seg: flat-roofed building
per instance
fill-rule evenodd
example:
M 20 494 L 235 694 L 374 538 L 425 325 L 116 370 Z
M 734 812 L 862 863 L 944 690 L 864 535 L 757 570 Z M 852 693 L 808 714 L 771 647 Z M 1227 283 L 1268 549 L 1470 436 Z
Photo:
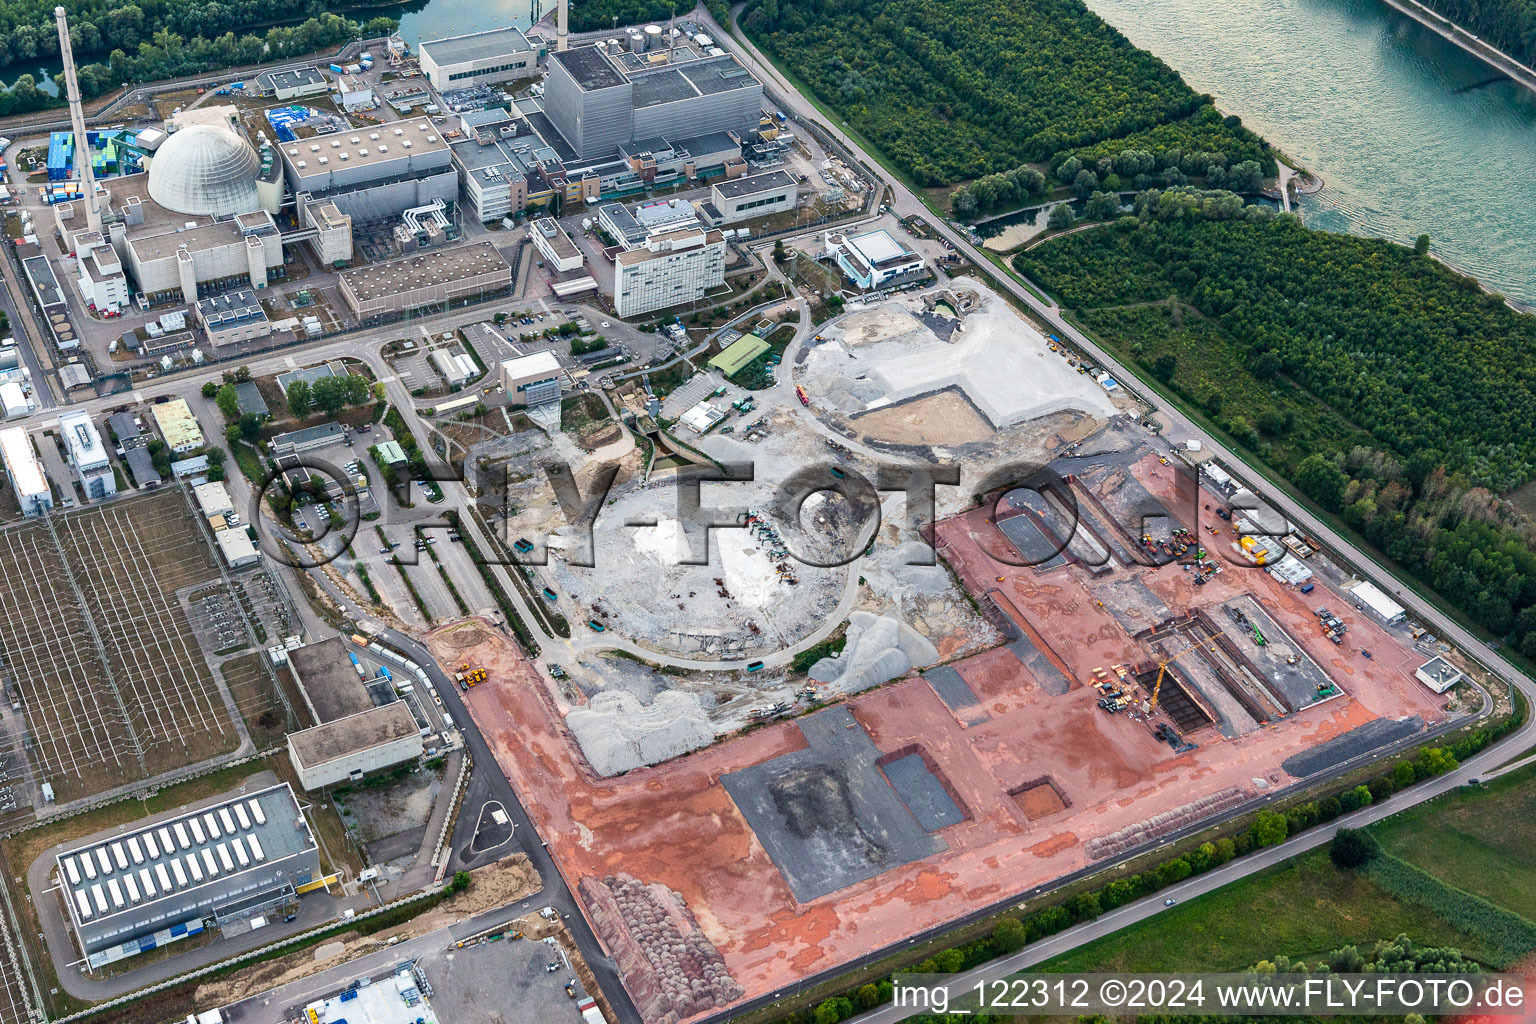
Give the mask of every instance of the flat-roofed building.
M 719 132 L 736 132 L 739 138 L 757 124 L 762 104 L 763 86 L 731 54 L 698 53 L 687 46 L 680 47 L 669 60 L 654 61 L 652 55 L 616 54 L 610 46 L 593 44 L 550 53 L 543 109 L 555 130 L 583 161 L 612 156 L 636 140 L 661 138 L 688 139 Z
M 352 715 L 289 734 L 287 740 L 291 760 L 306 791 L 338 783 L 420 757 L 424 749 L 420 730 L 412 714 L 402 700 L 371 708 Z
M 324 94 L 328 88 L 327 79 L 317 67 L 310 67 L 262 72 L 256 76 L 257 91 L 262 95 L 271 96 L 279 100 L 287 100 L 307 96 Z
M 418 117 L 282 143 L 279 147 L 286 181 L 297 199 L 301 224 L 309 204 L 327 200 L 356 224 L 392 219 L 407 209 L 431 205 L 436 198 L 451 203 L 458 194 L 458 176 L 453 167 L 449 144 L 429 118 Z
M 205 224 L 128 234 L 123 245 L 127 267 L 143 292 L 153 302 L 177 298 L 190 303 L 198 300 L 200 286 L 238 282 L 262 289 L 284 262 L 280 233 L 272 215 L 264 209 Z
M 17 426 L 0 430 L 0 457 L 3 461 L 13 492 L 24 515 L 29 517 L 39 515 L 53 507 L 52 494 L 43 468 L 25 428 Z
M 704 298 L 709 290 L 723 284 L 725 265 L 725 241 L 720 231 L 695 227 L 649 236 L 642 246 L 618 254 L 615 261 L 614 306 L 621 318 L 698 301 Z
M 198 300 L 194 307 L 197 321 L 202 325 L 211 343 L 216 347 L 269 337 L 273 330 L 271 322 L 254 291 L 245 288 L 233 291 Z
M 346 429 L 340 424 L 333 421 L 273 436 L 270 440 L 273 455 L 278 458 L 295 455 L 343 441 Z
M 340 290 L 354 316 L 361 320 L 503 291 L 511 287 L 512 269 L 493 242 L 485 242 L 439 249 L 389 262 L 345 271 L 340 275 Z
M 62 413 L 59 419 L 59 432 L 65 442 L 69 462 L 74 470 L 87 499 L 101 499 L 117 493 L 117 485 L 110 459 L 100 434 L 89 413 L 81 410 Z
M 560 378 L 563 372 L 558 359 L 548 350 L 504 361 L 501 365 L 501 381 L 510 403 L 536 407 L 558 401 L 560 393 Z
M 539 252 L 552 268 L 558 271 L 567 272 L 579 269 L 583 262 L 581 251 L 557 221 L 551 217 L 543 217 L 533 221 L 530 226 L 530 234 Z
M 440 91 L 529 77 L 537 73 L 541 50 L 516 28 L 508 27 L 481 32 L 423 41 L 418 48 L 421 69 L 433 86 Z
M 259 559 L 259 551 L 249 537 L 246 529 L 243 527 L 217 530 L 214 535 L 221 554 L 230 568 L 239 568 L 256 563 Z
M 206 443 L 198 421 L 184 398 L 175 398 L 151 406 L 152 414 L 163 438 L 173 453 L 180 453 L 201 447 Z
M 899 241 L 887 230 L 879 229 L 855 235 L 848 235 L 838 231 L 827 232 L 824 237 L 826 252 L 832 256 L 849 279 L 858 286 L 869 289 L 878 289 L 899 278 L 922 271 L 925 265 L 920 255 Z
M 225 516 L 232 514 L 235 510 L 229 491 L 223 481 L 213 481 L 195 485 L 193 489 L 194 497 L 204 517 Z
M 1440 656 L 1435 656 L 1415 670 L 1415 675 L 1418 680 L 1437 694 L 1443 694 L 1456 685 L 1464 678 L 1464 674 Z
M 78 943 L 93 969 L 202 932 L 208 922 L 236 918 L 296 901 L 297 891 L 319 875 L 318 846 L 289 784 L 283 783 L 256 791 L 232 794 L 174 813 L 142 819 L 125 831 L 115 831 L 70 846 L 55 855 L 56 890 Z
M 794 176 L 783 170 L 775 170 L 760 174 L 719 181 L 711 186 L 711 199 L 703 208 L 706 219 L 715 224 L 727 224 L 795 209 L 798 196 L 798 185 Z
M 423 753 L 422 730 L 405 703 L 395 698 L 393 687 L 385 684 L 371 690 L 351 661 L 344 641 L 337 636 L 287 652 L 289 666 L 317 725 L 288 736 L 289 756 L 307 791 L 420 757 Z

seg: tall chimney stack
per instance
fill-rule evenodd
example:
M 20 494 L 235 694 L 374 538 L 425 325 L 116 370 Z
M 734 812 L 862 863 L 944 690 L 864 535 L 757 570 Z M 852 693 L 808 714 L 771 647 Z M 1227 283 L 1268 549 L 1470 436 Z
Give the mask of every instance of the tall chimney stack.
M 55 10 L 67 96 L 73 129 L 77 178 L 81 186 L 88 227 L 91 231 L 100 232 L 102 225 L 98 207 L 91 161 L 91 155 L 70 39 L 65 8 L 59 5 Z
M 558 0 L 557 13 L 557 51 L 565 51 L 568 47 L 569 0 Z

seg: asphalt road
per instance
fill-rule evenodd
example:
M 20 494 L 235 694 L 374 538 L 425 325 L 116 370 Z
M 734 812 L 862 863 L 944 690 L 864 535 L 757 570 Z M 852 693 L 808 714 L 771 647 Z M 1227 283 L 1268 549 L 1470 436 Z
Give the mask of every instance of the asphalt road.
M 465 745 L 476 764 L 475 772 L 484 774 L 481 791 L 502 804 L 514 827 L 511 843 L 500 852 L 519 850 L 526 854 L 544 883 L 540 901 L 560 912 L 581 951 L 619 1015 L 621 1024 L 640 1024 L 640 1017 L 621 982 L 614 962 L 604 952 L 546 846 L 539 839 L 538 831 L 464 706 L 452 678 L 435 661 L 426 647 L 414 638 L 393 629 L 381 629 L 378 635 L 382 642 L 398 650 L 423 667 L 463 735 Z M 479 814 L 478 800 L 476 806 L 466 806 L 461 813 Z

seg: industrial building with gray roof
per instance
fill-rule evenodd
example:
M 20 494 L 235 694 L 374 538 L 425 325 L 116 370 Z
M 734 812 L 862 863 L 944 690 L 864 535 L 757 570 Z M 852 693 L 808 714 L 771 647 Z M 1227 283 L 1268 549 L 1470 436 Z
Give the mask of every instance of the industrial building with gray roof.
M 317 845 L 290 786 L 284 783 L 253 793 L 241 793 L 193 810 L 147 819 L 130 830 L 76 845 L 56 855 L 58 885 L 79 943 L 92 966 L 100 966 L 202 931 L 207 920 L 292 899 L 295 888 L 311 882 L 319 871 Z

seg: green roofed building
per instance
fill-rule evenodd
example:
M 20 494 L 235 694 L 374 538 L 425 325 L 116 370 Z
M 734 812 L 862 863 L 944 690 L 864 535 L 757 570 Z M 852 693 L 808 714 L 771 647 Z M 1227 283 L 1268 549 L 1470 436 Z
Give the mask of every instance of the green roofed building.
M 380 462 L 387 465 L 404 463 L 408 461 L 403 449 L 397 441 L 386 441 L 376 446 L 376 454 Z
M 745 336 L 736 341 L 709 361 L 708 365 L 721 370 L 726 377 L 736 374 L 769 348 L 768 342 L 755 336 Z

